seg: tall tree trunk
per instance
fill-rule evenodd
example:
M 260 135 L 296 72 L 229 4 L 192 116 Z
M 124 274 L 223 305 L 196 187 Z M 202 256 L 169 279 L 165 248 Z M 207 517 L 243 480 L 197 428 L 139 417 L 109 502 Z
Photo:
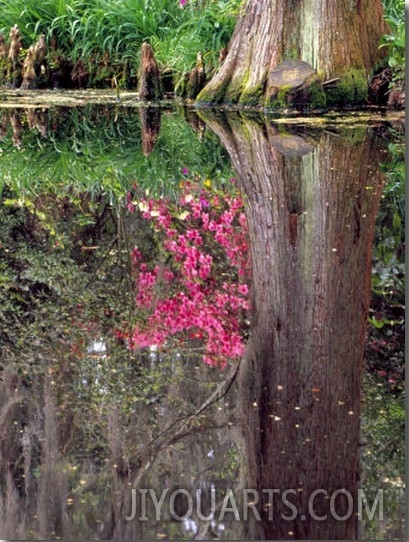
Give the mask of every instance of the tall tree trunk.
M 296 59 L 308 62 L 324 81 L 332 78 L 345 77 L 350 84 L 352 93 L 364 82 L 369 72 L 377 65 L 384 54 L 384 50 L 379 49 L 380 38 L 386 31 L 380 0 L 303 0 L 246 0 L 238 20 L 229 48 L 229 52 L 220 70 L 197 97 L 197 103 L 239 102 L 246 103 L 255 99 L 263 99 L 268 102 L 272 92 L 268 74 L 283 60 Z
M 246 202 L 253 275 L 253 311 L 250 338 L 240 371 L 239 393 L 245 455 L 248 461 L 245 487 L 258 490 L 275 489 L 271 506 L 263 507 L 262 522 L 255 523 L 249 533 L 250 539 L 355 539 L 357 532 L 357 495 L 359 480 L 359 451 L 361 378 L 370 289 L 372 239 L 382 182 L 379 166 L 382 156 L 378 141 L 369 129 L 340 133 L 321 132 L 313 137 L 280 136 L 275 126 L 232 120 L 222 122 L 206 119 L 227 149 L 240 179 Z M 337 520 L 329 509 L 330 497 L 340 489 L 348 491 L 354 506 L 348 516 L 349 503 L 343 494 L 334 499 L 336 514 L 346 517 L 344 521 Z M 286 521 L 294 512 L 283 500 L 283 491 L 292 490 L 287 497 L 297 510 L 297 517 Z M 311 496 L 319 488 L 328 494 L 318 493 L 312 503 Z M 314 514 L 327 517 L 324 521 L 314 520 Z

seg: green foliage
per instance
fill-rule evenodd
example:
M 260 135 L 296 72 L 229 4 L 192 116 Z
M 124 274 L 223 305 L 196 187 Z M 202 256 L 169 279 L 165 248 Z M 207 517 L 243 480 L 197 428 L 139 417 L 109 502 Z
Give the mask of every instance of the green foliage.
M 364 399 L 362 425 L 364 447 L 362 456 L 364 475 L 362 484 L 372 503 L 378 489 L 384 490 L 384 521 L 381 525 L 376 518 L 371 521 L 364 517 L 364 529 L 371 540 L 379 539 L 394 539 L 400 538 L 404 505 L 404 431 L 405 427 L 404 354 L 404 312 L 405 296 L 404 273 L 404 251 L 405 187 L 403 135 L 398 127 L 386 133 L 390 140 L 388 161 L 383 167 L 387 178 L 376 223 L 372 279 L 372 297 L 366 353 L 367 374 L 364 383 Z
M 327 104 L 326 100 L 326 96 L 322 86 L 319 81 L 314 81 L 308 88 L 308 92 L 310 99 L 310 105 L 311 109 L 318 109 L 325 108 Z
M 187 1 L 183 8 L 178 10 L 183 12 L 183 20 L 163 36 L 154 36 L 152 43 L 158 59 L 161 64 L 181 73 L 191 69 L 195 65 L 197 52 L 202 51 L 205 63 L 210 69 L 216 67 L 219 51 L 226 46 L 233 32 L 236 18 L 241 0 L 195 1 Z
M 107 0 L 70 0 L 66 2 L 59 0 L 46 0 L 40 3 L 33 0 L 0 0 L 0 32 L 6 35 L 14 24 L 19 23 L 23 44 L 26 48 L 36 40 L 39 34 L 44 33 L 49 44 L 52 38 L 56 39 L 57 46 L 69 62 L 84 61 L 91 78 L 104 79 L 100 72 L 108 60 L 111 69 L 106 75 L 116 75 L 119 81 L 126 67 L 134 77 L 138 72 L 140 45 L 145 41 L 150 43 L 162 68 L 170 68 L 180 75 L 194 66 L 197 53 L 201 50 L 211 69 L 216 65 L 218 51 L 226 45 L 233 31 L 240 0 L 223 0 L 213 1 L 189 0 L 183 5 L 177 0 L 118 0 L 114 2 Z
M 386 47 L 388 52 L 388 66 L 392 69 L 393 77 L 393 82 L 397 84 L 403 84 L 405 73 L 405 5 L 403 0 L 383 0 L 385 19 L 390 28 L 390 33 L 383 36 L 380 47 Z
M 361 105 L 365 102 L 368 92 L 368 85 L 365 71 L 352 68 L 343 73 L 335 84 L 326 88 L 326 101 L 328 106 L 342 107 L 346 106 Z

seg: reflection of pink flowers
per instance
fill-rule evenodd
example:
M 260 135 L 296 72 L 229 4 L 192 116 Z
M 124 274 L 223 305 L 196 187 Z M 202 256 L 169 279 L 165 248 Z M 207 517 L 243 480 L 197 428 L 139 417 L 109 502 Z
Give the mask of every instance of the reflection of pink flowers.
M 133 202 L 132 201 L 132 195 L 129 191 L 126 196 L 127 203 L 127 207 L 129 212 L 134 212 L 135 210 L 135 206 Z
M 144 320 L 135 327 L 131 339 L 132 346 L 136 348 L 168 345 L 173 341 L 184 341 L 193 337 L 203 341 L 205 349 L 204 361 L 212 365 L 224 366 L 228 358 L 235 358 L 242 355 L 244 348 L 240 324 L 244 313 L 248 308 L 248 287 L 244 281 L 248 279 L 249 271 L 247 233 L 241 197 L 206 193 L 188 183 L 177 205 L 164 200 L 145 199 L 132 203 L 142 211 L 142 216 L 151 223 L 162 259 L 155 265 L 149 264 L 139 248 L 134 249 L 133 260 L 137 276 L 136 280 L 137 292 L 135 301 L 145 314 Z
M 142 254 L 140 250 L 136 247 L 135 246 L 132 252 L 132 259 L 135 264 L 138 262 L 142 259 Z

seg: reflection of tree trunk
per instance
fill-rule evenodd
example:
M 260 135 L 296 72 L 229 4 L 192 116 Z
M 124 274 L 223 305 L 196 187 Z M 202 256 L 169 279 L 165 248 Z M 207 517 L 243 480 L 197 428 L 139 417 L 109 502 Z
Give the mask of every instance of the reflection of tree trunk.
M 22 143 L 21 137 L 23 130 L 21 119 L 21 114 L 19 110 L 15 109 L 11 115 L 10 120 L 12 128 L 12 138 L 13 144 L 16 148 L 20 148 Z
M 161 112 L 160 108 L 154 107 L 140 107 L 141 130 L 141 134 L 143 154 L 147 156 L 151 154 L 154 148 L 160 129 L 161 116 Z
M 359 428 L 361 375 L 370 286 L 371 250 L 374 222 L 381 190 L 381 177 L 379 171 L 380 151 L 369 129 L 339 133 L 321 132 L 311 144 L 296 136 L 280 136 L 274 127 L 234 121 L 222 123 L 210 122 L 229 152 L 240 178 L 246 199 L 253 274 L 253 318 L 250 339 L 240 372 L 240 400 L 248 465 L 246 487 L 257 489 L 279 489 L 280 493 L 272 497 L 273 506 L 263 511 L 265 521 L 256 525 L 251 537 L 273 539 L 355 539 L 357 532 L 357 492 L 359 480 Z M 348 520 L 338 521 L 330 515 L 328 499 L 319 494 L 314 498 L 313 514 L 329 517 L 326 521 L 315 521 L 308 505 L 310 495 L 317 489 L 325 490 L 329 498 L 336 490 L 345 489 L 351 493 L 354 508 Z M 297 520 L 285 521 L 281 515 L 292 516 L 294 511 L 282 502 L 281 494 L 286 489 L 295 490 L 286 497 L 297 507 Z M 339 494 L 334 503 L 338 516 L 347 516 L 348 502 Z
M 53 536 L 61 537 L 64 529 L 64 518 L 66 515 L 66 495 L 68 491 L 68 476 L 63 467 L 59 452 L 59 441 L 57 415 L 56 406 L 49 382 L 45 384 L 44 401 L 44 431 L 42 456 L 41 475 L 39 479 L 37 506 L 37 512 L 39 528 L 39 535 L 40 539 L 46 540 Z

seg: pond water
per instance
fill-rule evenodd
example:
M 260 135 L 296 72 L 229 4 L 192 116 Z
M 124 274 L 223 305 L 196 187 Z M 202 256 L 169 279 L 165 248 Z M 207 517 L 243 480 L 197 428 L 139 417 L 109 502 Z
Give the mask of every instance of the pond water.
M 18 105 L 4 102 L 0 108 L 0 174 L 2 206 L 0 224 L 1 335 L 0 346 L 0 539 L 144 540 L 181 539 L 404 539 L 403 244 L 402 124 L 399 119 L 335 114 L 319 119 L 280 119 L 252 114 L 200 111 L 168 105 L 137 107 L 125 100 L 115 104 Z M 358 488 L 374 513 L 359 509 Z

